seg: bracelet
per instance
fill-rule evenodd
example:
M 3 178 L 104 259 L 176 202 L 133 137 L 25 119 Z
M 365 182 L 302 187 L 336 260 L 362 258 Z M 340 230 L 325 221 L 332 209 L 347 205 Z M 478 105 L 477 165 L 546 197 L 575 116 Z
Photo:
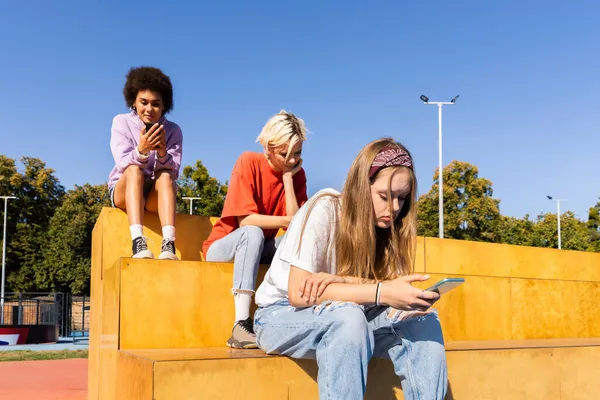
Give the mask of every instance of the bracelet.
M 137 145 L 135 149 L 135 150 L 138 157 L 139 158 L 143 159 L 147 159 L 149 156 L 149 154 L 141 153 L 138 148 Z
M 381 282 L 378 282 L 376 288 L 376 297 L 375 302 L 377 306 L 378 306 L 382 305 L 380 303 L 381 286 Z

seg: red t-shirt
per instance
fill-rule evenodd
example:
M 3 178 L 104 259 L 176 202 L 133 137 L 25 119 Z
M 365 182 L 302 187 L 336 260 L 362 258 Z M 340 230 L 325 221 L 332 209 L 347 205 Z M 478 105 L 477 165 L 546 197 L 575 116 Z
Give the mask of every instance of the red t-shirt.
M 208 248 L 213 242 L 222 238 L 239 227 L 237 217 L 255 214 L 274 216 L 286 216 L 285 191 L 283 181 L 283 173 L 274 171 L 262 153 L 245 152 L 238 159 L 233 169 L 221 218 L 215 223 L 209 236 L 203 245 L 203 252 L 205 259 Z M 306 172 L 302 169 L 293 176 L 294 190 L 299 207 L 307 201 Z M 271 239 L 276 237 L 278 229 L 263 230 L 265 239 Z

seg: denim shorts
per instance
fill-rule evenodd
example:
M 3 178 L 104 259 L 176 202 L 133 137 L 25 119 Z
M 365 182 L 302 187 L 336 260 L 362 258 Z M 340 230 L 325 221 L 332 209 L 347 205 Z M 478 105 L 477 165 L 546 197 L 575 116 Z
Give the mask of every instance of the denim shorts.
M 154 179 L 146 178 L 144 181 L 143 192 L 143 196 L 145 201 L 146 201 L 149 194 L 153 187 L 154 187 L 155 181 Z M 112 207 L 116 207 L 114 201 L 114 192 L 116 184 L 114 185 L 108 189 L 110 199 Z

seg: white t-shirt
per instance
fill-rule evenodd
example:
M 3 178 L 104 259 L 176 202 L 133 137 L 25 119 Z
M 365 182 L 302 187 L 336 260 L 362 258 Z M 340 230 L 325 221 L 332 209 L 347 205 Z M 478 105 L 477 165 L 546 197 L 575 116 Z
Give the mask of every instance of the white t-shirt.
M 324 189 L 312 196 L 296 213 L 278 247 L 270 267 L 256 293 L 255 299 L 258 306 L 266 306 L 283 299 L 288 299 L 288 282 L 291 265 L 312 273 L 321 272 L 335 274 L 336 268 L 334 236 L 337 224 L 336 220 L 339 215 L 339 203 L 330 196 L 324 196 L 316 200 L 322 193 L 339 194 L 335 189 Z M 302 237 L 302 244 L 300 249 L 298 248 L 306 214 L 312 206 Z

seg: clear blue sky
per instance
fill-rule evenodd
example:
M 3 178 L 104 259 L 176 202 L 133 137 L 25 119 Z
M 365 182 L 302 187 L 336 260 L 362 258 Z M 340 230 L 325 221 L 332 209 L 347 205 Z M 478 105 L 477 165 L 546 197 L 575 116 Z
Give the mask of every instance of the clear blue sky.
M 125 75 L 130 66 L 155 65 L 171 76 L 175 90 L 175 108 L 170 116 L 184 131 L 184 165 L 201 158 L 213 176 L 226 181 L 236 158 L 243 150 L 260 150 L 254 139 L 269 116 L 284 108 L 304 118 L 311 132 L 303 154 L 311 193 L 323 187 L 341 187 L 351 160 L 366 142 L 390 134 L 406 144 L 415 158 L 421 194 L 429 190 L 437 163 L 437 109 L 417 100 L 423 92 L 433 100 L 450 100 L 456 93 L 461 96 L 456 106 L 444 108 L 444 164 L 456 159 L 477 165 L 481 176 L 491 180 L 503 214 L 516 216 L 556 210 L 546 194 L 570 199 L 565 205 L 584 219 L 600 195 L 600 77 L 600 3 L 596 1 L 415 1 L 222 1 L 218 2 L 4 1 L 0 10 L 0 153 L 17 159 L 25 155 L 44 159 L 68 189 L 76 184 L 105 182 L 113 163 L 108 146 L 113 115 L 127 111 L 121 94 Z

